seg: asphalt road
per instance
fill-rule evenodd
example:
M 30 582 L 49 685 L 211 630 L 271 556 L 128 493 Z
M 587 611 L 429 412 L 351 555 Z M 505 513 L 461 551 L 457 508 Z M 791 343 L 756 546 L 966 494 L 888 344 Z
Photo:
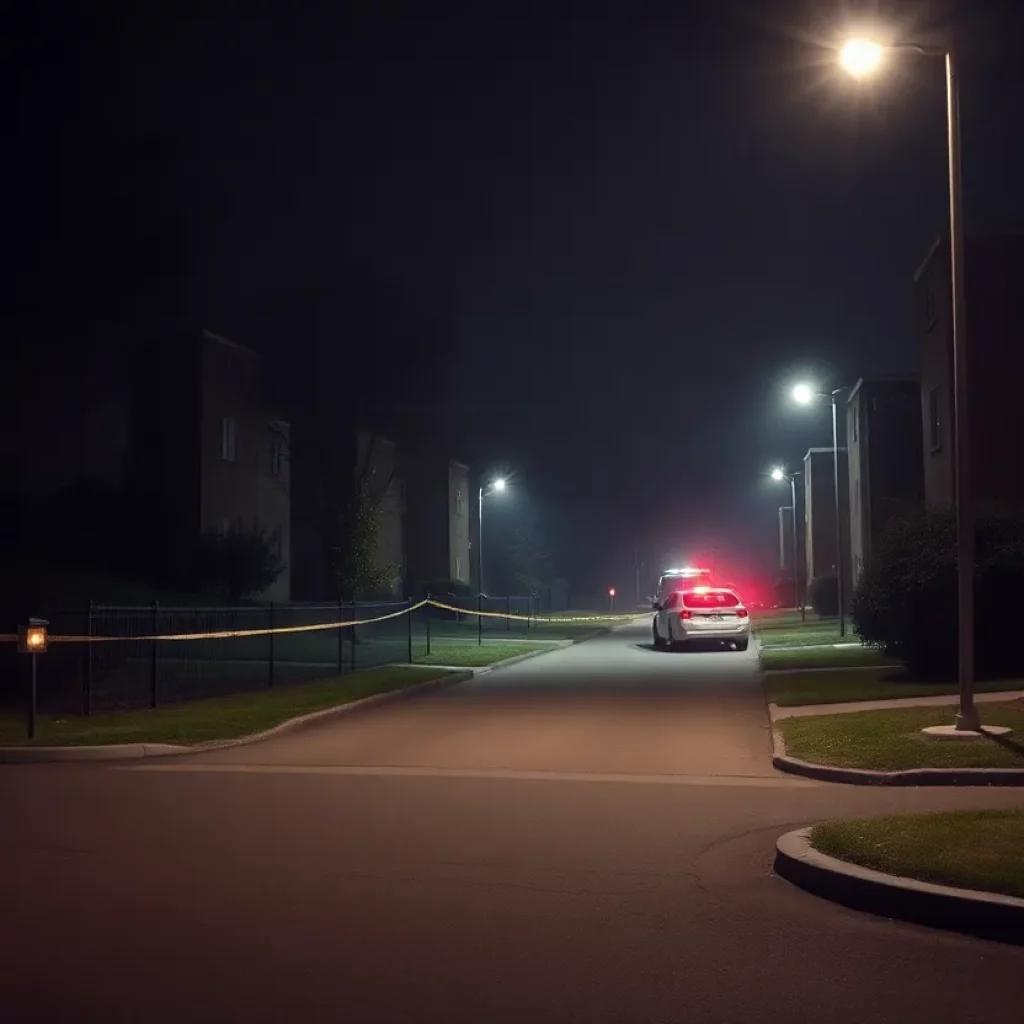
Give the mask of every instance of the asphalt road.
M 615 1024 L 766 1022 L 1018 1022 L 1024 1012 L 1024 950 L 892 922 L 840 908 L 799 891 L 770 873 L 775 839 L 781 832 L 831 816 L 971 806 L 1021 806 L 1024 794 L 995 790 L 877 790 L 833 786 L 779 775 L 771 768 L 768 725 L 750 654 L 651 652 L 646 624 L 489 674 L 476 681 L 249 747 L 143 765 L 4 766 L 0 774 L 0 879 L 3 883 L 0 1015 L 14 1022 L 329 1021 L 498 1024 L 574 1021 Z

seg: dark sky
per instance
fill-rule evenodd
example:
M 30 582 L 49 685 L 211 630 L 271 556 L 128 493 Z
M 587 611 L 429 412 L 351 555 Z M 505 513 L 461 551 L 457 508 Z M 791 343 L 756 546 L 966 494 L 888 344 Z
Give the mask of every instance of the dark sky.
M 520 500 L 535 502 L 586 584 L 630 583 L 633 544 L 652 562 L 714 548 L 725 559 L 771 567 L 780 493 L 762 475 L 776 461 L 796 463 L 809 445 L 830 443 L 827 414 L 790 409 L 782 389 L 805 368 L 842 385 L 863 375 L 916 369 L 910 278 L 946 218 L 942 63 L 908 56 L 873 83 L 853 84 L 830 65 L 827 43 L 863 13 L 911 33 L 955 27 L 962 42 L 966 205 L 971 224 L 1014 225 L 1024 212 L 1019 4 L 772 2 L 581 4 L 291 3 L 178 5 L 159 18 L 135 5 L 34 5 L 18 38 L 26 202 L 17 210 L 32 273 L 17 283 L 36 306 L 63 305 L 100 317 L 186 315 L 279 361 L 309 360 L 311 389 L 356 379 L 381 411 L 396 397 L 452 440 L 453 456 L 516 471 Z

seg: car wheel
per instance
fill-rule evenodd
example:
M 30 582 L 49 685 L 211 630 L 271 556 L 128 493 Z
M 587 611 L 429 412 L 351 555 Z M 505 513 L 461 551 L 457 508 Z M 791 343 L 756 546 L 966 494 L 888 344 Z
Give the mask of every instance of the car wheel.
M 654 623 L 652 627 L 653 637 L 653 645 L 655 649 L 663 649 L 666 645 L 664 640 L 658 632 L 656 623 Z
M 748 649 L 749 639 L 743 639 L 735 641 L 737 651 L 745 651 Z

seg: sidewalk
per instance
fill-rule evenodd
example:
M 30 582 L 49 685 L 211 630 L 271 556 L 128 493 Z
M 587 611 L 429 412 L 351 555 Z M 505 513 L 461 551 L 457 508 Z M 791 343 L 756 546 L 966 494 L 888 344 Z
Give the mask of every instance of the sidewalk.
M 959 703 L 959 696 L 955 694 L 841 703 L 782 707 L 769 703 L 769 714 L 772 722 L 788 718 L 831 715 L 864 711 L 887 710 L 911 707 L 921 707 L 955 705 Z M 975 694 L 975 703 L 1005 703 L 1024 699 L 1024 690 L 1009 690 Z

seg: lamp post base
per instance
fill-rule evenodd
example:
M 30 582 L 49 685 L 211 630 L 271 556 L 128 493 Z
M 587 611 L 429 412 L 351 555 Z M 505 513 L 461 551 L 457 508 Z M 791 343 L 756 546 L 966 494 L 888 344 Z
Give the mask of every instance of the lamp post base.
M 1012 732 L 1011 728 L 998 726 L 985 726 L 974 729 L 961 728 L 957 725 L 941 725 L 923 728 L 921 732 L 927 738 L 937 740 L 958 740 L 965 741 L 1009 736 Z

